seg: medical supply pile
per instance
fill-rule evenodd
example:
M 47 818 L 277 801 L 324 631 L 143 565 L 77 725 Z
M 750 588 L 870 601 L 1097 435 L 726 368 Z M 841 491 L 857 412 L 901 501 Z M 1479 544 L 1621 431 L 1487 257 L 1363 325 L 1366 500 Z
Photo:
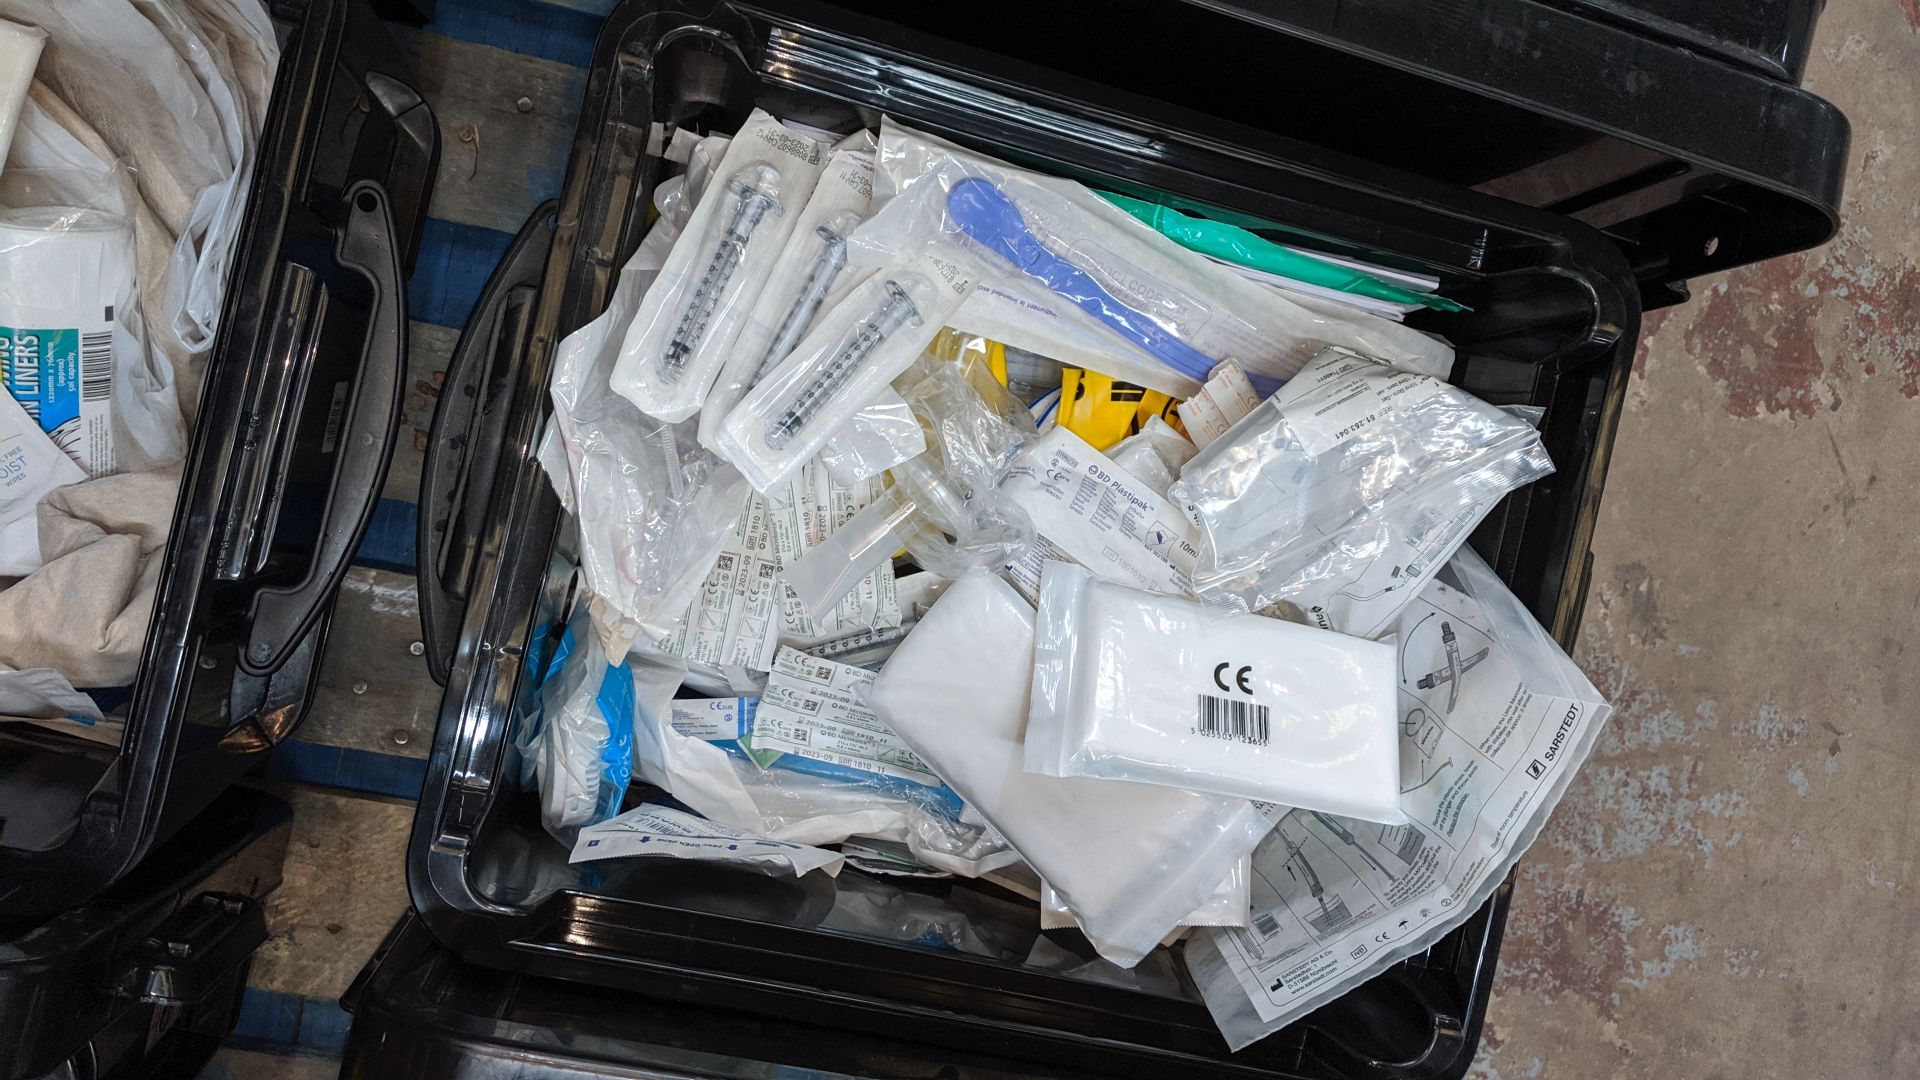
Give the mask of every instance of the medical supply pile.
M 1450 346 L 1397 320 L 1407 312 L 1461 307 L 1407 282 L 1276 246 L 1254 234 L 1004 163 L 894 124 L 833 138 L 757 111 L 733 134 L 655 129 L 662 167 L 647 231 L 601 316 L 558 345 L 543 463 L 577 526 L 563 544 L 579 568 L 572 612 L 533 676 L 541 687 L 514 738 L 545 827 L 580 861 L 694 859 L 765 876 L 903 874 L 1032 899 L 1034 932 L 1078 932 L 1110 973 L 1171 951 L 1236 1050 L 1439 940 L 1483 903 L 1539 831 L 1608 717 L 1610 707 L 1465 540 L 1504 496 L 1554 471 L 1531 417 L 1453 388 Z
M 280 51 L 273 25 L 258 0 L 0 0 L 0 387 L 0 722 L 25 721 L 107 741 L 119 741 L 120 723 L 80 687 L 122 699 L 138 668 L 204 373 L 211 352 Z

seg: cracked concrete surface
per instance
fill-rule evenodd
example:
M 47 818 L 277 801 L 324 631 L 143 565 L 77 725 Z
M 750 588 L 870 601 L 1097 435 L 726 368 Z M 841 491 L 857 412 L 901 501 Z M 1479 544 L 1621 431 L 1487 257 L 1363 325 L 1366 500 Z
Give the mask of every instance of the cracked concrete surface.
M 1622 423 L 1597 539 L 1593 585 L 1577 658 L 1619 707 L 1610 728 L 1554 819 L 1522 864 L 1483 1046 L 1473 1074 L 1481 1079 L 1920 1075 L 1920 973 L 1915 964 L 1920 678 L 1920 483 L 1920 25 L 1916 0 L 1829 0 L 1805 84 L 1849 115 L 1854 135 L 1841 234 L 1818 250 L 1694 282 L 1694 302 L 1650 317 Z

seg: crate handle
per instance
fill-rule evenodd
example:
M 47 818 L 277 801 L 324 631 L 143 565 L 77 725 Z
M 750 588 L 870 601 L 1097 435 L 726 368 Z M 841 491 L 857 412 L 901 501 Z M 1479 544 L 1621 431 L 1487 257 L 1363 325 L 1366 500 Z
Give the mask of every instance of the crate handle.
M 555 232 L 558 200 L 550 200 L 536 208 L 487 282 L 450 358 L 431 426 L 422 469 L 417 546 L 418 594 L 425 662 L 434 681 L 445 686 L 459 639 L 468 585 L 476 565 L 516 379 L 529 347 L 533 311 Z
M 383 486 L 401 414 L 403 379 L 408 353 L 406 305 L 398 244 L 385 188 L 375 181 L 359 181 L 346 191 L 346 224 L 338 234 L 336 262 L 366 279 L 373 293 L 373 304 L 357 380 L 337 435 L 340 447 L 318 541 L 305 576 L 293 585 L 263 588 L 254 597 L 251 639 L 239 658 L 239 666 L 250 675 L 267 676 L 283 665 L 331 601 L 366 530 Z
M 245 895 L 208 892 L 199 895 L 147 935 L 137 952 L 134 965 L 119 978 L 114 989 L 119 996 L 145 1003 L 163 1005 L 193 1005 L 205 1000 L 243 966 L 269 935 L 263 906 L 258 899 Z

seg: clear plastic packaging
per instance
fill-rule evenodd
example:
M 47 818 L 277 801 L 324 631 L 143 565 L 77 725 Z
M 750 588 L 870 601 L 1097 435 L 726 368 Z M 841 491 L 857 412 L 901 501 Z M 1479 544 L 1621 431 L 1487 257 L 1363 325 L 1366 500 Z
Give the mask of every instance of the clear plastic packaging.
M 821 174 L 789 234 L 739 332 L 702 409 L 699 435 L 703 444 L 713 446 L 724 418 L 758 380 L 771 373 L 802 339 L 819 315 L 832 307 L 871 273 L 871 268 L 850 266 L 848 241 L 854 229 L 867 217 L 871 200 L 875 138 L 863 129 L 834 146 L 827 156 Z
M 1201 555 L 1192 574 L 1196 594 L 1226 610 L 1259 611 L 1281 601 L 1297 606 L 1321 627 L 1364 637 L 1380 635 L 1505 493 L 1553 472 L 1553 465 L 1532 425 L 1436 379 L 1399 371 L 1379 360 L 1332 348 L 1188 463 L 1170 495 L 1194 514 L 1202 533 Z
M 652 285 L 674 233 L 670 221 L 663 218 L 642 242 L 624 269 L 604 313 L 563 340 L 556 351 L 550 389 L 554 405 L 552 422 L 564 449 L 579 529 L 579 554 L 587 585 L 612 611 L 602 630 L 613 638 L 660 637 L 673 632 L 713 565 L 751 492 L 739 473 L 697 445 L 691 422 L 676 428 L 643 414 L 609 385 L 619 354 L 619 333 Z
M 924 452 L 927 446 L 925 434 L 909 403 L 891 388 L 882 390 L 873 403 L 863 408 L 829 438 L 817 457 L 837 482 L 849 485 L 878 476 L 897 465 Z
M 1251 858 L 1241 860 L 1201 906 L 1183 918 L 1175 934 L 1179 936 L 1186 928 L 1246 926 L 1248 922 L 1251 891 Z M 1040 925 L 1043 930 L 1063 929 L 1078 926 L 1066 904 L 1051 887 L 1042 881 L 1040 891 Z
M 1400 744 L 1404 788 L 1400 805 L 1411 823 L 1398 829 L 1278 806 L 1269 811 L 1279 824 L 1256 852 L 1251 929 L 1199 930 L 1184 950 L 1196 986 L 1229 1045 L 1237 1050 L 1287 1025 L 1408 957 L 1420 955 L 1479 911 L 1539 833 L 1574 778 L 1611 713 L 1611 706 L 1477 554 L 1464 547 L 1398 621 Z M 1312 979 L 1282 977 L 1315 957 Z
M 666 286 L 648 292 L 628 328 L 610 384 L 648 416 L 675 423 L 691 418 L 700 408 L 820 174 L 827 148 L 814 140 L 792 133 L 763 111 L 755 110 L 732 140 L 659 275 Z
M 1327 345 L 1346 345 L 1386 357 L 1408 369 L 1444 376 L 1452 367 L 1452 350 L 1443 343 L 1386 319 L 1355 311 L 1312 311 L 1176 244 L 1077 182 L 1027 171 L 884 121 L 880 132 L 880 190 L 897 192 L 877 214 L 931 219 L 945 234 L 963 234 L 984 271 L 982 287 L 955 315 L 953 326 L 1182 398 L 1192 395 L 1220 361 L 1235 359 L 1269 391 Z
M 1102 956 L 1123 967 L 1133 967 L 1207 898 L 1268 830 L 1268 821 L 1246 800 L 1202 795 L 1154 785 L 1040 776 L 1022 770 L 1022 750 L 1034 640 L 1033 611 L 1005 582 L 982 570 L 955 581 L 893 655 L 868 694 L 869 704 L 1057 891 Z
M 1391 824 L 1405 823 L 1399 804 L 1400 768 L 1394 646 L 1255 615 L 1220 616 L 1198 601 L 1149 593 L 1096 578 L 1081 566 L 1048 562 L 1042 582 L 1024 759 L 1027 770 L 1047 775 L 1128 780 L 1265 801 Z
M 759 491 L 772 487 L 814 456 L 837 429 L 874 398 L 913 361 L 972 285 L 972 273 L 956 262 L 927 253 L 904 265 L 880 269 L 825 315 L 774 372 L 755 385 L 723 422 L 715 443 Z
M 786 754 L 767 768 L 755 763 L 740 745 L 724 746 L 681 734 L 673 728 L 673 702 L 687 669 L 682 661 L 648 650 L 627 657 L 636 690 L 635 767 L 640 777 L 666 791 L 703 816 L 770 839 L 817 846 L 838 843 L 856 835 L 901 842 L 920 862 L 963 876 L 977 876 L 1018 859 L 979 825 L 962 820 L 962 806 L 953 791 L 879 773 L 831 766 Z
M 1118 466 L 1137 478 L 1157 495 L 1165 499 L 1184 465 L 1198 452 L 1192 442 L 1160 417 L 1156 416 L 1149 419 L 1139 432 L 1123 440 L 1109 451 L 1107 456 Z
M 893 486 L 820 546 L 783 572 L 787 586 L 808 611 L 830 606 L 865 574 L 905 547 L 920 566 L 944 577 L 956 577 L 975 567 L 999 567 L 1027 552 L 1032 531 L 1024 513 L 1000 497 L 1000 485 L 1032 433 L 1024 412 L 1001 392 L 996 403 L 988 402 L 958 364 L 940 363 L 911 390 L 910 406 L 930 436 L 928 453 L 899 463 L 892 470 Z

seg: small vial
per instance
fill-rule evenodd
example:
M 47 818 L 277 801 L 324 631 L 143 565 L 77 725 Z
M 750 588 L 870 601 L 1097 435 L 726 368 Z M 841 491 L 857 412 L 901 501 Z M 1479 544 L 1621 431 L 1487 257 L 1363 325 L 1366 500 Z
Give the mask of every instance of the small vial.
M 755 380 L 763 379 L 786 357 L 801 340 L 847 263 L 848 255 L 846 237 L 861 220 L 857 214 L 847 211 L 834 216 L 817 228 L 815 234 L 821 242 L 821 248 L 808 268 L 802 288 L 787 311 L 762 358 Z
M 665 383 L 677 382 L 685 370 L 687 361 L 698 349 L 721 300 L 742 261 L 752 234 L 769 212 L 779 216 L 783 209 L 776 195 L 779 175 L 771 165 L 757 164 L 741 170 L 728 180 L 726 187 L 730 202 L 719 238 L 661 358 L 660 375 Z
M 805 428 L 852 377 L 871 353 L 890 335 L 909 322 L 917 326 L 921 321 L 918 307 L 899 281 L 890 279 L 885 284 L 886 299 L 879 309 L 865 318 L 820 371 L 792 400 L 768 427 L 766 445 L 776 451 L 785 447 Z

